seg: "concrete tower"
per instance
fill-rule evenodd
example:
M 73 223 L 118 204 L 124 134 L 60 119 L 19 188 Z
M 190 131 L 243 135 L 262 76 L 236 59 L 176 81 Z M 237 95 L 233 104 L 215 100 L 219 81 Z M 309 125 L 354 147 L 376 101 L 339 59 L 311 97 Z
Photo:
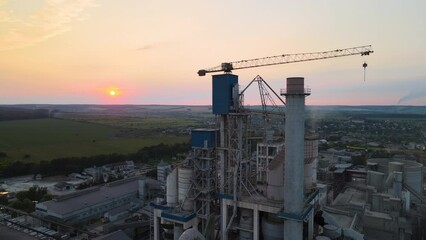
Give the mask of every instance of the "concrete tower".
M 305 120 L 305 96 L 310 95 L 309 91 L 305 90 L 304 85 L 304 78 L 300 77 L 293 77 L 291 78 L 287 78 L 287 89 L 280 94 L 287 96 L 286 97 L 286 110 L 285 133 L 285 157 L 284 188 L 284 212 L 294 216 L 301 216 L 304 208 L 304 140 L 305 130 L 304 126 Z M 303 222 L 294 219 L 286 219 L 284 222 L 284 239 L 299 240 L 303 240 Z

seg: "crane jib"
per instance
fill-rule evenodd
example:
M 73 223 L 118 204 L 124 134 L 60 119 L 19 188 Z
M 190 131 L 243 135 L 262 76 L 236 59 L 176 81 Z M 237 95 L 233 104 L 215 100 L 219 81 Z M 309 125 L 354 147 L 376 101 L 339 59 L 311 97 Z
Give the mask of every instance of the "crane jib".
M 338 49 L 329 51 L 319 52 L 306 53 L 290 54 L 284 54 L 273 56 L 268 57 L 251 59 L 247 60 L 243 60 L 232 62 L 225 62 L 215 67 L 206 69 L 202 69 L 198 71 L 198 76 L 204 76 L 208 73 L 221 72 L 229 73 L 233 70 L 275 65 L 292 63 L 310 61 L 318 60 L 341 57 L 355 55 L 367 56 L 374 52 L 373 51 L 371 45 L 342 49 Z

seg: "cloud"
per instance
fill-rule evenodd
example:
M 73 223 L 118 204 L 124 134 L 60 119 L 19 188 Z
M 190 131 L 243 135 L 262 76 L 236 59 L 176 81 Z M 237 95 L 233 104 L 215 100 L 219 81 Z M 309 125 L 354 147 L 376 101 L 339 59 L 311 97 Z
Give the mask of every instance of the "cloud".
M 7 25 L 0 32 L 0 51 L 15 49 L 34 45 L 38 43 L 46 40 L 54 36 L 61 34 L 70 30 L 70 24 L 74 21 L 87 19 L 89 15 L 82 13 L 86 8 L 95 6 L 95 0 L 45 0 L 44 5 L 38 10 L 33 12 L 26 18 L 16 16 L 10 11 L 0 10 L 0 23 Z M 7 0 L 0 0 L 0 6 L 5 4 Z
M 12 16 L 13 16 L 11 12 L 9 11 L 0 10 L 0 23 L 8 23 L 16 21 Z M 0 5 L 1 7 L 1 3 L 0 1 Z
M 155 47 L 154 46 L 153 44 L 148 44 L 150 45 L 147 45 L 140 47 L 134 50 L 139 51 L 144 51 L 149 50 Z

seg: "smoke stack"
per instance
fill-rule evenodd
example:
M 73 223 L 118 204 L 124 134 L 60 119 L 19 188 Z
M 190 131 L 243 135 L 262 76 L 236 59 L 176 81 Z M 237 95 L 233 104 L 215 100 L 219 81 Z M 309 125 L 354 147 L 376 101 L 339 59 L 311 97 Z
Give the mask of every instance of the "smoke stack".
M 310 95 L 310 91 L 304 88 L 304 77 L 293 77 L 291 78 L 287 78 L 287 90 L 281 91 L 281 95 L 286 95 L 286 108 L 285 131 L 285 156 L 284 199 L 284 212 L 297 216 L 302 215 L 304 204 L 304 161 L 305 111 L 305 96 Z M 303 222 L 298 221 L 295 219 L 286 219 L 284 222 L 284 239 L 301 240 L 303 239 Z

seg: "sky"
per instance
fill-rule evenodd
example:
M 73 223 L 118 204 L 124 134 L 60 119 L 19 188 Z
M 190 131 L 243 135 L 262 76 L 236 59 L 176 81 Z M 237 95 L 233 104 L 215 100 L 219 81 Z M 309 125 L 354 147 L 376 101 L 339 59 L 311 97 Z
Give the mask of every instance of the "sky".
M 305 84 L 312 89 L 312 95 L 307 98 L 308 105 L 426 105 L 426 7 L 426 1 L 374 0 L 334 0 L 310 1 L 270 0 L 266 1 L 246 0 L 187 0 L 183 1 L 103 0 L 0 0 L 0 104 L 172 104 L 211 105 L 211 76 L 198 77 L 197 70 L 216 66 L 223 62 L 285 54 L 323 51 L 367 45 L 372 45 L 374 53 L 367 57 L 355 56 L 234 71 L 239 77 L 239 83 L 243 88 L 258 74 L 277 91 L 285 86 L 285 78 L 297 76 L 305 77 Z M 253 105 L 261 104 L 255 89 L 246 94 L 245 103 Z M 364 82 L 362 65 L 364 61 L 368 64 Z

